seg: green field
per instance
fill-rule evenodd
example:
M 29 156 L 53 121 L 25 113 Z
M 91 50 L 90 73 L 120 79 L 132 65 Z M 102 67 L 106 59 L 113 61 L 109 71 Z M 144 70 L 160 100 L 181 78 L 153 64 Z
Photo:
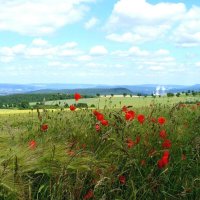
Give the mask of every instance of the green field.
M 94 115 L 92 109 L 80 109 L 74 112 L 68 109 L 46 110 L 40 112 L 27 110 L 1 110 L 0 119 L 0 200 L 79 200 L 83 199 L 130 200 L 139 199 L 143 200 L 160 199 L 185 199 L 198 200 L 200 193 L 200 107 L 197 103 L 180 105 L 176 102 L 183 101 L 197 101 L 199 97 L 169 98 L 163 97 L 154 99 L 149 97 L 145 98 L 134 97 L 130 98 L 113 97 L 113 98 L 80 99 L 80 102 L 88 102 L 104 109 L 97 109 L 101 114 Z M 138 114 L 144 114 L 144 121 L 140 122 L 137 118 Z M 134 105 L 125 112 L 120 109 L 124 106 Z M 107 127 L 103 125 L 102 117 L 109 122 Z M 162 117 L 167 121 L 159 122 L 158 117 Z M 74 100 L 67 100 L 68 104 L 73 104 Z M 45 130 L 41 127 L 45 125 L 49 126 Z M 166 135 L 160 135 L 163 130 Z M 159 164 L 161 160 L 164 164 Z M 132 112 L 130 120 L 130 111 Z M 168 157 L 164 156 L 169 153 Z
M 175 97 L 165 97 L 167 96 L 153 98 L 151 97 L 117 97 L 113 96 L 115 97 L 106 97 L 94 98 L 80 99 L 79 103 L 87 103 L 89 107 L 93 104 L 96 106 L 94 107 L 104 108 L 105 106 L 109 108 L 119 108 L 124 105 L 130 105 L 135 107 L 139 107 L 148 106 L 151 104 L 171 104 L 169 105 L 175 104 L 180 102 L 184 102 L 188 101 L 189 102 L 198 101 L 200 100 L 200 96 L 192 97 L 193 96 L 185 97 L 187 96 Z M 75 100 L 73 99 L 68 99 L 70 100 L 49 101 L 45 102 L 46 105 L 51 105 L 60 104 L 62 106 L 67 103 L 68 105 L 75 104 Z M 31 103 L 31 105 L 34 105 L 36 103 Z

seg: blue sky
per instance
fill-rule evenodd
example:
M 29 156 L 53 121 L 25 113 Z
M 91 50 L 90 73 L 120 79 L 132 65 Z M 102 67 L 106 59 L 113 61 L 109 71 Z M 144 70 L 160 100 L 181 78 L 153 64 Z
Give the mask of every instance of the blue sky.
M 82 83 L 105 84 L 147 84 L 151 83 L 158 84 L 186 84 L 188 85 L 200 83 L 200 2 L 193 0 L 90 0 L 40 0 L 14 0 L 10 1 L 4 0 L 0 0 L 0 83 Z

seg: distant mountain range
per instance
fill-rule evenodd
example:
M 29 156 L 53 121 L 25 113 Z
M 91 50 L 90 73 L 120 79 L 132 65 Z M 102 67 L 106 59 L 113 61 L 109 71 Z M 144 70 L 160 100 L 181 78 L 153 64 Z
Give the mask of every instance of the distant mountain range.
M 105 85 L 83 84 L 23 84 L 0 84 L 0 95 L 18 94 L 35 93 L 33 94 L 42 93 L 69 93 L 78 92 L 87 94 L 94 95 L 97 93 L 103 94 L 107 94 L 114 93 L 112 94 L 130 93 L 135 94 L 139 93 L 144 94 L 150 94 L 154 93 L 157 94 L 162 93 L 173 92 L 173 93 L 191 90 L 198 91 L 200 91 L 200 84 L 192 85 L 193 86 L 179 85 L 159 85 L 155 84 L 133 85 Z

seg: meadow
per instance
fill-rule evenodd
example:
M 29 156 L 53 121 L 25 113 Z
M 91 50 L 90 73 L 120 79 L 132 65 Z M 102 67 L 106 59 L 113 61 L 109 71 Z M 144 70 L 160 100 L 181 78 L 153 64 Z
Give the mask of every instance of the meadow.
M 198 200 L 200 195 L 200 103 L 185 104 L 179 102 L 194 101 L 199 101 L 199 96 L 194 99 L 178 97 L 169 98 L 165 97 L 156 98 L 146 97 L 124 97 L 106 98 L 102 97 L 93 99 L 78 99 L 79 102 L 85 102 L 96 105 L 94 109 L 76 109 L 75 106 L 69 109 L 47 110 L 25 110 L 1 111 L 0 120 L 0 200 L 68 200 L 91 199 L 103 200 L 166 199 L 185 199 Z M 66 102 L 70 105 L 75 103 L 75 99 L 62 101 L 63 106 Z M 45 102 L 51 104 L 56 102 Z

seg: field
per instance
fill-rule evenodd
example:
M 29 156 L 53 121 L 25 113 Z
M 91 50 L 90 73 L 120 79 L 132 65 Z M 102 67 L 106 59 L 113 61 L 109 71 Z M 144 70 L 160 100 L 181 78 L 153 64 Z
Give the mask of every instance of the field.
M 185 199 L 198 200 L 200 195 L 200 107 L 200 103 L 182 104 L 177 102 L 198 101 L 199 97 L 177 97 L 170 98 L 162 97 L 158 98 L 128 97 L 124 98 L 120 97 L 106 98 L 102 97 L 93 99 L 82 99 L 78 101 L 96 105 L 96 110 L 82 109 L 72 111 L 65 109 L 39 111 L 21 110 L 1 110 L 0 121 L 0 200 L 68 200 L 91 199 L 113 200 L 154 199 Z M 60 103 L 74 104 L 75 100 L 67 100 Z M 49 104 L 58 102 L 45 102 Z
M 148 105 L 156 103 L 159 104 L 175 104 L 180 102 L 193 101 L 198 101 L 200 100 L 200 96 L 199 95 L 194 97 L 193 96 L 185 97 L 187 96 L 175 97 L 170 98 L 165 96 L 161 97 L 152 98 L 151 96 L 145 97 L 139 97 L 135 96 L 131 97 L 130 96 L 124 97 L 122 97 L 118 95 L 118 96 L 111 97 L 107 96 L 108 97 L 93 98 L 81 99 L 80 98 L 79 103 L 87 103 L 89 107 L 93 104 L 101 109 L 105 108 L 103 107 L 114 108 L 121 108 L 122 105 L 131 105 L 135 107 L 150 106 Z M 68 100 L 48 101 L 45 102 L 46 105 L 51 105 L 60 104 L 62 106 L 67 103 L 69 105 L 73 104 L 75 103 L 74 99 L 68 99 Z M 36 103 L 31 103 L 31 105 L 35 104 Z

